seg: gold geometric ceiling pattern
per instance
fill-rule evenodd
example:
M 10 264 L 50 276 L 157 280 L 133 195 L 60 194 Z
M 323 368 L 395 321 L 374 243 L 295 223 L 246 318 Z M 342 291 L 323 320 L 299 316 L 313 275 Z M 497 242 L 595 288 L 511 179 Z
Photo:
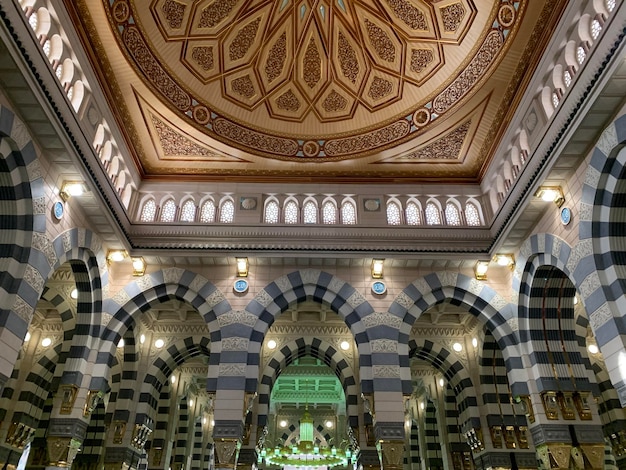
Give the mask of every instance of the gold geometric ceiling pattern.
M 532 36 L 542 35 L 559 0 L 547 0 L 528 10 L 528 0 L 151 0 L 103 0 L 100 4 L 78 0 L 76 17 L 101 73 L 101 82 L 111 89 L 112 100 L 134 146 L 141 172 L 156 175 L 189 174 L 224 177 L 234 175 L 352 177 L 363 180 L 371 177 L 409 175 L 477 179 L 512 102 L 521 77 L 511 77 L 511 71 L 527 70 L 532 61 Z M 164 142 L 188 142 L 179 152 L 169 144 L 165 155 Z M 319 167 L 318 163 L 351 161 L 350 165 Z M 105 31 L 100 24 L 108 20 L 111 29 Z M 180 132 L 181 139 L 162 136 Z M 182 156 L 177 168 L 172 155 Z M 482 113 L 470 116 L 479 106 Z

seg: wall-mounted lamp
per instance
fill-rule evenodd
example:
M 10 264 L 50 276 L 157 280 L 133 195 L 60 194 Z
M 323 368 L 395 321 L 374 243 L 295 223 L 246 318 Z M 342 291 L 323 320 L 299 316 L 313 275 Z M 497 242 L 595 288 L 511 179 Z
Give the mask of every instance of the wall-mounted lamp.
M 114 262 L 118 262 L 122 261 L 128 257 L 128 253 L 124 250 L 108 250 L 106 258 L 107 264 L 110 264 Z
M 81 196 L 86 190 L 84 183 L 79 181 L 67 181 L 63 183 L 59 192 L 59 196 L 65 201 L 69 200 L 72 196 Z
M 540 186 L 534 196 L 548 202 L 554 202 L 559 208 L 564 204 L 565 200 L 561 186 Z
M 248 276 L 249 268 L 248 258 L 242 257 L 240 258 L 236 258 L 237 270 L 237 276 L 240 277 L 246 277 Z
M 371 275 L 373 279 L 379 279 L 383 278 L 383 273 L 384 259 L 374 259 L 372 260 L 371 271 Z
M 142 257 L 132 257 L 133 276 L 143 276 L 145 273 L 147 265 L 145 261 Z
M 515 260 L 513 255 L 511 254 L 496 254 L 493 259 L 494 263 L 495 261 L 499 266 L 508 267 L 513 270 L 515 264 Z
M 487 273 L 490 261 L 488 260 L 480 260 L 475 264 L 474 269 L 475 279 L 478 280 L 487 280 Z

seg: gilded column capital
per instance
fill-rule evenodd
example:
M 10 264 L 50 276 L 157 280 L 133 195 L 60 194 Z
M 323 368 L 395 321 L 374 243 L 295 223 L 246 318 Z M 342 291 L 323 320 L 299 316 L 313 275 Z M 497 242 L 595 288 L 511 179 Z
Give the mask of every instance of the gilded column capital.
M 71 467 L 72 463 L 80 449 L 81 443 L 79 440 L 68 437 L 51 436 L 47 438 L 48 462 L 48 466 L 67 468 Z
M 404 441 L 394 440 L 388 441 L 378 441 L 378 448 L 382 463 L 383 468 L 390 470 L 395 469 L 401 470 L 403 467 L 403 462 L 405 450 L 404 447 Z
M 584 455 L 591 465 L 592 470 L 599 470 L 604 468 L 605 448 L 604 444 L 600 443 L 594 444 L 580 444 L 579 448 L 581 448 Z
M 238 453 L 241 443 L 238 439 L 217 439 L 214 443 L 216 461 L 215 464 L 215 468 L 228 469 L 234 469 L 236 468 Z

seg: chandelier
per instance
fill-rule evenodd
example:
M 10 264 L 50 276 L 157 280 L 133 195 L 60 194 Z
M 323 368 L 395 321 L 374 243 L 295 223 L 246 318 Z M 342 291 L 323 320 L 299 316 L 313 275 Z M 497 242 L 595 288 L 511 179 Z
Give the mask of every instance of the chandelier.
M 293 446 L 277 446 L 272 449 L 261 448 L 258 457 L 259 463 L 263 461 L 269 465 L 274 465 L 283 467 L 287 469 L 292 468 L 329 468 L 337 466 L 346 466 L 352 462 L 352 453 L 349 447 L 342 449 L 338 449 L 332 445 L 332 447 L 315 445 L 313 436 L 314 432 L 313 427 L 313 420 L 309 412 L 307 406 L 300 421 L 300 435 L 298 444 Z

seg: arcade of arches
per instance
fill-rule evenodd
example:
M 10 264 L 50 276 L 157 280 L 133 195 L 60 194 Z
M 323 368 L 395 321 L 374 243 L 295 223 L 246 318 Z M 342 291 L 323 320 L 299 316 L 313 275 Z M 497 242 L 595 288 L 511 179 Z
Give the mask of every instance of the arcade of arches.
M 626 60 L 626 7 L 621 0 L 548 1 L 504 0 L 280 0 L 223 0 L 86 1 L 7 0 L 0 4 L 0 465 L 3 469 L 147 470 L 270 469 L 272 453 L 291 455 L 309 438 L 315 458 L 333 453 L 349 457 L 332 468 L 361 470 L 626 469 Z M 541 189 L 558 191 L 548 203 L 536 197 Z M 300 433 L 310 415 L 313 428 L 307 438 Z M 289 462 L 284 468 L 324 468 Z

